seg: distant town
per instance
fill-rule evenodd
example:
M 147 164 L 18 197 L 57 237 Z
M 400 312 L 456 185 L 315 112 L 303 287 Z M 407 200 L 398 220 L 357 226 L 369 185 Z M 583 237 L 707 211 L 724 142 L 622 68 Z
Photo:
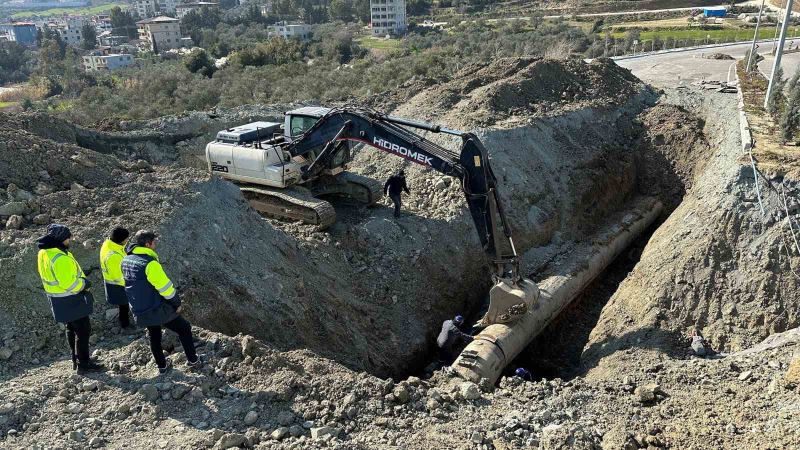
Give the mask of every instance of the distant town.
M 84 69 L 88 72 L 111 71 L 133 65 L 138 57 L 148 53 L 157 55 L 170 53 L 181 55 L 188 53 L 197 45 L 182 27 L 182 22 L 193 17 L 211 13 L 220 8 L 220 3 L 211 1 L 137 0 L 116 8 L 118 14 L 134 22 L 127 25 L 112 17 L 113 11 L 93 14 L 66 13 L 56 16 L 40 17 L 37 12 L 49 8 L 77 8 L 89 6 L 89 1 L 54 1 L 14 0 L 0 4 L 4 9 L 29 11 L 29 16 L 21 19 L 0 20 L 0 42 L 9 41 L 34 48 L 40 43 L 42 32 L 55 33 L 65 45 L 85 50 L 87 54 L 82 56 Z M 406 0 L 370 0 L 370 16 L 369 29 L 372 36 L 385 38 L 402 36 L 407 30 Z M 316 25 L 299 20 L 280 20 L 267 26 L 268 37 L 306 41 L 310 39 Z M 265 17 L 275 17 L 279 6 L 275 0 L 268 0 L 264 3 L 252 5 L 253 10 Z M 248 0 L 234 0 L 233 7 L 248 5 Z

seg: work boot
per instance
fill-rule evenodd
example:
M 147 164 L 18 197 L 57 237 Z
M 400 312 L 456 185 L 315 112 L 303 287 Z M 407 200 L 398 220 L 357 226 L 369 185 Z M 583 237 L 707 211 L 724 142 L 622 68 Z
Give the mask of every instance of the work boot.
M 197 368 L 203 366 L 205 362 L 205 357 L 202 355 L 197 355 L 197 359 L 193 362 L 187 360 L 187 365 L 191 368 Z
M 72 358 L 72 370 L 75 371 L 78 369 L 78 360 L 76 355 L 73 355 Z
M 104 372 L 106 370 L 105 366 L 94 361 L 91 360 L 85 363 L 77 363 L 77 374 L 82 375 L 88 373 Z
M 165 375 L 171 372 L 172 368 L 172 363 L 168 360 L 167 359 L 166 364 L 162 369 L 162 367 L 158 367 L 159 375 Z

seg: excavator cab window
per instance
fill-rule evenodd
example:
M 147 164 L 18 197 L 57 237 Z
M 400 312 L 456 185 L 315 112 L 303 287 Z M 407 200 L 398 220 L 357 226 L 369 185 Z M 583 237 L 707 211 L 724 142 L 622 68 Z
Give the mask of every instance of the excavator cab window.
M 315 117 L 296 115 L 292 115 L 290 121 L 290 133 L 291 137 L 296 137 L 302 134 L 312 127 L 320 118 Z

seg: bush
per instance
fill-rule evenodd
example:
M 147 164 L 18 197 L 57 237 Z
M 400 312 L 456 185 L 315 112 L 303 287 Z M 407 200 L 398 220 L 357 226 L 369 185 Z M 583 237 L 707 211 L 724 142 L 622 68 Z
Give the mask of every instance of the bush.
M 204 49 L 195 49 L 184 58 L 184 65 L 191 73 L 198 73 L 208 78 L 212 77 L 216 69 L 213 61 L 209 57 Z

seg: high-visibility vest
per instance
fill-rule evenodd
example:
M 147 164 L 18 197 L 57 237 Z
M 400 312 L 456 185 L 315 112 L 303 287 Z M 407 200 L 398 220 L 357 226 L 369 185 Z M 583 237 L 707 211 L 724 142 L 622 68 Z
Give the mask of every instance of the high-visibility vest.
M 129 303 L 134 314 L 144 313 L 157 307 L 164 301 L 160 298 L 172 299 L 177 292 L 172 282 L 167 276 L 158 260 L 158 255 L 152 250 L 145 247 L 137 246 L 123 259 L 122 267 Z
M 100 251 L 100 265 L 105 283 L 120 286 L 124 286 L 124 280 L 121 267 L 122 261 L 125 255 L 123 246 L 107 239 L 103 244 Z
M 57 248 L 50 248 L 48 249 L 41 249 L 38 254 L 38 271 L 43 284 L 44 290 L 49 297 L 66 297 L 80 293 L 86 286 L 85 275 L 77 261 L 70 252 L 66 252 Z

